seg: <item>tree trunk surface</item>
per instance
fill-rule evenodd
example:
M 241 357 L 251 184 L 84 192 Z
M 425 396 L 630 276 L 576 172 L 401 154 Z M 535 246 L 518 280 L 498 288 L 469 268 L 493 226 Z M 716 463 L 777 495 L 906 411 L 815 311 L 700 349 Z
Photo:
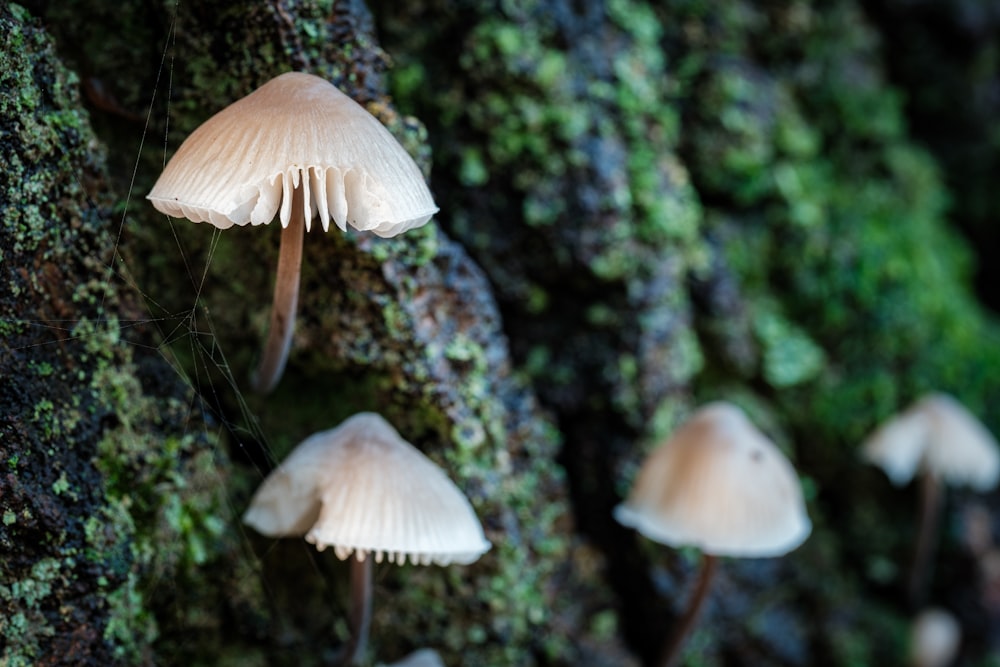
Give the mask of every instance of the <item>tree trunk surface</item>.
M 973 139 L 926 140 L 945 114 L 910 67 L 897 3 L 726 3 L 720 9 L 687 2 L 520 2 L 217 0 L 200 3 L 73 0 L 0 6 L 0 665 L 326 665 L 349 641 L 349 565 L 297 538 L 263 538 L 240 521 L 255 488 L 298 442 L 363 410 L 377 411 L 442 468 L 470 498 L 493 548 L 468 566 L 375 565 L 369 659 L 386 664 L 422 647 L 436 649 L 447 665 L 651 665 L 682 611 L 698 559 L 628 531 L 612 519 L 646 452 L 704 401 L 735 401 L 788 454 L 801 476 L 815 532 L 801 548 L 781 559 L 723 560 L 681 664 L 809 667 L 904 664 L 907 652 L 906 562 L 916 523 L 913 488 L 897 489 L 858 457 L 857 445 L 877 424 L 924 391 L 952 392 L 996 432 L 1000 417 L 1000 325 L 982 303 L 1000 303 L 973 263 L 989 260 L 998 235 L 982 221 L 1000 199 L 988 180 L 944 173 Z M 217 228 L 166 218 L 143 199 L 172 153 L 201 122 L 278 74 L 303 70 L 329 79 L 379 119 L 421 165 L 441 211 L 428 225 L 390 239 L 315 226 L 305 237 L 295 333 L 284 376 L 266 398 L 251 392 L 250 379 L 268 328 L 281 225 Z M 960 618 L 967 664 L 981 664 L 999 651 L 1000 610 L 971 551 L 956 532 L 938 548 L 927 598 Z M 998 64 L 984 56 L 1000 17 L 963 15 L 959 3 L 940 3 L 971 38 L 949 64 L 948 94 L 970 96 L 969 122 L 997 134 Z M 951 496 L 944 509 L 953 519 L 977 502 L 1000 517 L 995 494 Z M 981 173 L 996 173 L 996 143 L 975 154 Z M 916 13 L 909 18 L 945 46 L 950 36 Z

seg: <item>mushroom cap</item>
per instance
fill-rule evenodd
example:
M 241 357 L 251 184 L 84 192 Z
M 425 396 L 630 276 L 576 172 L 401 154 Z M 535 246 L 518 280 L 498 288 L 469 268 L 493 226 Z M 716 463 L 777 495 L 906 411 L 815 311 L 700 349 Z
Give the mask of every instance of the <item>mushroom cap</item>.
M 925 414 L 928 424 L 928 439 L 923 461 L 924 468 L 951 485 L 966 485 L 978 491 L 987 491 L 995 487 L 1000 479 L 1000 448 L 991 433 L 957 400 L 947 394 L 937 393 L 924 397 L 915 405 L 915 409 Z
M 445 667 L 444 663 L 440 656 L 435 650 L 428 648 L 422 648 L 411 653 L 398 661 L 392 663 L 385 667 Z
M 414 564 L 472 563 L 491 547 L 468 500 L 438 466 L 405 440 L 379 414 L 359 412 L 332 430 L 316 433 L 304 441 L 262 482 L 242 520 L 266 536 L 303 535 L 320 550 L 330 546 L 342 561 L 355 552 L 360 560 L 372 552 L 379 563 L 386 554 L 390 562 L 403 563 L 408 556 Z
M 316 216 L 326 232 L 331 218 L 344 231 L 347 224 L 387 238 L 423 224 L 438 210 L 421 173 L 407 152 L 374 116 L 323 78 L 299 72 L 288 72 L 277 77 L 203 122 L 179 147 L 147 197 L 159 212 L 197 222 L 209 222 L 222 230 L 233 225 L 268 224 L 278 212 L 283 228 L 289 224 L 292 190 L 302 189 L 306 230 Z
M 634 528 L 652 540 L 676 547 L 689 545 L 713 555 L 746 557 L 769 557 L 782 555 L 799 546 L 811 533 L 811 523 L 806 513 L 799 480 L 792 466 L 776 446 L 754 427 L 742 410 L 731 404 L 719 402 L 702 407 L 666 441 L 655 449 L 644 462 L 627 500 L 615 509 L 615 518 L 624 525 Z
M 923 460 L 929 426 L 927 417 L 922 411 L 910 409 L 895 416 L 882 423 L 861 445 L 861 455 L 864 460 L 881 468 L 895 486 L 904 486 L 912 479 L 919 469 Z
M 961 639 L 961 629 L 956 617 L 942 609 L 932 607 L 923 610 L 914 620 L 911 629 L 910 664 L 916 667 L 947 667 L 957 656 Z
M 903 485 L 910 481 L 919 469 L 953 485 L 967 485 L 977 490 L 985 491 L 995 487 L 1000 479 L 1000 448 L 992 435 L 967 409 L 951 396 L 941 393 L 933 393 L 923 397 L 901 413 L 882 424 L 862 445 L 862 456 L 868 461 L 882 468 L 894 484 Z

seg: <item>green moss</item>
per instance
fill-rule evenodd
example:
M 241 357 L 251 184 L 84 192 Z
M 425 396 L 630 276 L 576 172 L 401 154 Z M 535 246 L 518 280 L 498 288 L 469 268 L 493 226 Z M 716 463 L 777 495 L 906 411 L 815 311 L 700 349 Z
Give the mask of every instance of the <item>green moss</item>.
M 530 532 L 543 536 L 545 559 L 561 548 L 553 523 L 567 511 L 549 463 L 555 441 L 538 432 L 529 393 L 507 380 L 496 317 L 474 266 L 431 225 L 390 240 L 337 231 L 308 237 L 297 337 L 285 380 L 268 402 L 239 392 L 266 325 L 270 274 L 259 267 L 272 266 L 277 235 L 226 232 L 218 244 L 203 226 L 167 225 L 144 207 L 132 207 L 135 234 L 121 251 L 166 331 L 177 321 L 176 357 L 199 388 L 220 400 L 235 451 L 244 451 L 244 439 L 267 444 L 266 459 L 274 459 L 312 429 L 328 428 L 352 409 L 381 409 L 406 434 L 448 465 L 492 525 L 531 522 Z M 144 434 L 158 407 L 176 417 L 184 406 L 161 398 L 159 406 L 146 400 L 128 373 L 101 364 L 93 386 L 121 415 L 100 441 L 97 463 L 107 482 L 108 513 L 99 515 L 132 539 L 122 556 L 132 561 L 114 599 L 109 635 L 125 656 L 136 660 L 142 641 L 154 636 L 159 659 L 261 662 L 259 652 L 281 653 L 274 645 L 244 650 L 214 626 L 210 594 L 226 586 L 227 606 L 246 600 L 265 610 L 298 586 L 299 576 L 280 581 L 254 557 L 224 566 L 246 580 L 213 582 L 201 571 L 229 553 L 236 530 L 219 497 L 225 482 L 241 504 L 263 473 L 249 465 L 230 478 L 224 463 L 201 454 L 213 441 L 193 429 L 191 437 L 151 439 Z M 168 146 L 173 148 L 209 113 L 286 67 L 281 53 L 298 56 L 358 94 L 426 169 L 429 158 L 426 129 L 384 104 L 368 61 L 382 59 L 368 34 L 349 35 L 316 4 L 296 9 L 296 34 L 286 33 L 279 49 L 237 29 L 241 25 L 275 24 L 270 8 L 186 14 L 176 42 L 185 55 L 174 62 Z M 457 631 L 448 645 L 455 656 L 472 641 L 487 665 L 497 650 L 514 661 L 554 623 L 541 610 L 548 605 L 552 566 L 523 539 L 515 557 L 499 549 L 471 569 L 394 571 L 385 574 L 387 586 L 402 591 L 382 634 L 387 649 L 453 632 L 447 615 L 469 608 L 469 629 Z M 288 625 L 313 644 L 331 647 L 328 599 L 315 591 L 296 596 L 295 609 L 321 609 L 313 628 Z M 169 573 L 184 600 L 154 617 L 158 591 L 147 589 L 156 573 Z M 210 252 L 215 252 L 195 304 L 188 284 L 165 288 L 164 273 L 201 275 Z M 162 146 L 153 145 L 142 157 L 135 191 L 142 192 L 162 161 Z M 130 36 L 98 54 L 104 72 L 129 72 L 119 48 L 133 40 Z M 109 344 L 101 329 L 80 328 L 77 335 L 95 338 L 91 361 Z M 540 75 L 544 83 L 558 76 L 566 58 L 549 57 Z M 415 616 L 427 632 L 400 633 L 398 617 Z M 93 558 L 113 559 L 98 530 L 90 547 Z M 244 611 L 264 638 L 272 639 L 268 621 Z M 480 604 L 480 592 L 488 582 L 496 614 Z M 222 67 L 208 55 L 221 52 L 233 54 Z M 108 17 L 110 27 L 138 17 L 127 12 L 121 20 Z M 260 577 L 267 578 L 271 598 L 258 590 Z M 493 472 L 500 461 L 508 468 L 505 480 Z M 179 244 L 185 249 L 183 257 L 162 250 Z M 543 502 L 552 506 L 551 514 L 535 511 Z M 59 30 L 72 35 L 72 26 L 61 20 Z M 148 602 L 136 607 L 134 590 Z M 567 115 L 543 120 L 551 126 Z M 135 43 L 136 54 L 151 47 Z M 122 95 L 127 105 L 136 91 Z M 104 132 L 114 146 L 114 132 Z
M 69 331 L 73 369 L 44 349 L 22 375 L 80 387 L 80 399 L 49 395 L 22 408 L 39 446 L 2 454 L 21 482 L 56 441 L 99 467 L 98 484 L 55 468 L 38 486 L 57 505 L 76 495 L 93 510 L 80 525 L 85 548 L 49 526 L 42 531 L 62 572 L 18 570 L 19 608 L 1 616 L 5 635 L 19 638 L 10 661 L 30 664 L 65 615 L 40 613 L 72 576 L 91 576 L 73 557 L 98 570 L 103 637 L 119 662 L 141 663 L 151 642 L 162 661 L 261 664 L 278 652 L 268 613 L 285 591 L 301 610 L 327 609 L 322 592 L 296 590 L 297 577 L 266 573 L 269 595 L 259 585 L 264 554 L 236 554 L 234 513 L 263 473 L 262 463 L 230 471 L 220 446 L 267 461 L 355 409 L 380 409 L 466 487 L 496 546 L 471 568 L 390 570 L 379 581 L 399 604 L 376 611 L 377 647 L 392 653 L 421 638 L 476 664 L 569 663 L 579 633 L 612 640 L 621 619 L 607 611 L 581 630 L 572 613 L 600 575 L 581 580 L 563 564 L 572 550 L 563 478 L 551 461 L 566 438 L 564 457 L 577 488 L 606 493 L 576 518 L 605 552 L 632 564 L 639 556 L 609 537 L 607 507 L 626 490 L 641 443 L 671 430 L 686 412 L 689 396 L 736 399 L 790 452 L 819 491 L 815 559 L 790 569 L 828 571 L 836 584 L 805 586 L 803 619 L 830 634 L 809 640 L 838 664 L 890 664 L 900 646 L 900 614 L 865 602 L 865 578 L 886 579 L 885 554 L 859 556 L 836 537 L 838 507 L 877 507 L 858 525 L 875 526 L 893 504 L 875 502 L 853 473 L 853 444 L 880 418 L 920 390 L 949 387 L 980 408 L 993 403 L 1000 335 L 966 294 L 971 255 L 946 231 L 945 193 L 933 162 L 908 139 L 900 97 L 879 77 L 877 41 L 853 2 L 839 2 L 821 14 L 803 2 L 784 7 L 614 1 L 588 25 L 541 2 L 463 7 L 459 13 L 437 14 L 432 2 L 386 12 L 387 34 L 404 34 L 390 76 L 398 105 L 422 113 L 432 132 L 386 105 L 377 79 L 384 57 L 368 32 L 345 31 L 327 2 L 294 6 L 294 32 L 266 5 L 225 4 L 213 12 L 183 7 L 172 46 L 169 136 L 163 107 L 154 108 L 154 135 L 167 137 L 168 152 L 207 115 L 295 61 L 347 84 L 427 168 L 435 144 L 435 188 L 449 233 L 476 251 L 500 298 L 521 367 L 510 376 L 497 316 L 474 267 L 433 224 L 387 241 L 354 234 L 309 235 L 301 314 L 287 377 L 270 402 L 239 393 L 266 326 L 276 235 L 229 232 L 217 245 L 210 229 L 167 224 L 144 207 L 131 207 L 128 243 L 120 248 L 162 326 L 180 324 L 175 357 L 221 413 L 226 429 L 208 433 L 181 390 L 153 398 L 136 378 L 141 348 L 124 342 L 103 271 L 75 271 L 70 303 L 84 313 Z M 50 17 L 69 47 L 92 58 L 89 67 L 118 84 L 126 108 L 142 108 L 155 85 L 134 69 L 159 57 L 163 38 L 148 26 L 172 24 L 161 7 L 100 5 L 84 35 L 60 3 Z M 28 113 L 25 148 L 6 162 L 14 174 L 47 155 L 56 169 L 76 164 L 90 135 L 76 99 L 53 107 L 7 50 L 39 44 L 38 32 L 8 29 L 0 77 L 17 95 L 0 99 L 0 110 Z M 67 179 L 58 206 L 45 175 L 32 172 L 10 187 L 3 223 L 17 241 L 4 247 L 5 265 L 55 263 L 102 212 L 64 212 L 64 201 L 81 201 L 80 178 Z M 725 324 L 744 311 L 747 335 L 760 349 L 734 378 L 709 339 L 696 336 L 688 275 L 713 280 L 714 243 L 737 280 L 736 306 L 712 315 Z M 725 612 L 690 645 L 691 660 L 718 665 L 725 650 L 771 650 L 761 617 Z M 38 294 L 59 313 L 58 273 L 6 278 L 0 334 L 17 337 L 34 326 L 10 300 Z M 272 623 L 303 644 L 331 646 L 328 618 L 311 626 L 297 619 Z M 153 141 L 141 157 L 135 192 L 144 192 L 162 163 L 163 146 Z M 4 545 L 39 517 L 27 506 L 3 513 Z M 131 177 L 134 154 L 105 117 L 103 134 Z M 573 438 L 567 438 L 535 410 L 530 381 Z M 206 282 L 165 288 L 166 273 L 200 275 L 213 250 Z M 224 637 L 217 620 L 221 608 L 252 638 Z M 77 81 L 63 74 L 51 84 L 58 98 L 72 97 Z M 165 614 L 154 581 L 172 581 Z M 868 627 L 893 639 L 883 650 L 866 634 Z M 53 230 L 46 222 L 65 216 L 81 223 Z M 832 483 L 846 479 L 852 490 L 848 504 Z M 668 569 L 674 556 L 642 552 Z M 848 573 L 845 562 L 877 564 Z M 431 46 L 459 44 L 442 56 Z M 97 423 L 100 437 L 79 435 Z
M 754 329 L 763 350 L 763 361 L 762 376 L 770 384 L 779 389 L 793 386 L 814 378 L 823 370 L 826 360 L 824 351 L 804 333 L 800 328 L 789 322 L 773 309 L 761 304 L 755 315 L 753 323 Z
M 704 82 L 690 129 L 692 176 L 697 188 L 717 194 L 708 218 L 726 242 L 727 260 L 736 270 L 753 312 L 753 331 L 764 353 L 758 376 L 774 389 L 771 401 L 785 438 L 800 442 L 798 457 L 829 507 L 831 491 L 847 473 L 855 474 L 856 444 L 885 416 L 925 390 L 949 388 L 974 405 L 997 390 L 980 382 L 982 366 L 994 368 L 1000 361 L 994 349 L 998 334 L 968 293 L 968 254 L 948 228 L 941 177 L 925 153 L 909 140 L 898 93 L 887 86 L 879 71 L 877 40 L 860 18 L 856 4 L 844 2 L 821 17 L 814 14 L 798 37 L 805 47 L 808 66 L 824 74 L 816 77 L 789 65 L 788 52 L 738 49 L 735 58 L 705 67 L 693 79 Z M 836 631 L 836 664 L 880 664 L 903 655 L 900 610 L 860 605 L 854 612 L 866 617 Z M 843 495 L 833 491 L 838 503 L 878 505 L 871 522 L 893 523 L 896 509 L 860 479 Z M 894 645 L 882 655 L 861 625 L 871 622 L 891 629 Z M 717 24 L 697 23 L 722 50 L 732 48 L 731 35 L 712 34 Z M 762 29 L 743 29 L 741 42 L 775 43 Z M 839 607 L 844 596 L 827 590 L 819 598 Z M 873 567 L 870 579 L 884 581 L 886 567 Z M 703 377 L 703 387 L 712 394 L 717 377 Z M 728 87 L 728 77 L 742 78 L 740 86 Z M 822 523 L 814 540 L 826 539 Z M 738 159 L 726 159 L 726 152 L 736 150 Z M 963 331 L 977 331 L 978 343 Z
M 109 609 L 109 618 L 102 637 L 114 647 L 113 654 L 116 659 L 129 663 L 133 663 L 148 659 L 149 647 L 157 638 L 157 626 L 148 608 L 144 595 L 138 588 L 139 583 L 136 577 L 129 577 L 124 584 L 108 592 L 106 598 Z
M 0 436 L 0 448 L 7 463 L 4 519 L 0 536 L 7 551 L 0 581 L 0 617 L 4 617 L 5 664 L 27 664 L 76 659 L 111 664 L 146 663 L 158 627 L 151 610 L 159 577 L 174 577 L 180 562 L 200 562 L 219 553 L 219 492 L 217 467 L 211 466 L 211 484 L 190 473 L 192 463 L 208 445 L 198 418 L 189 411 L 190 396 L 179 398 L 150 394 L 140 381 L 148 372 L 161 373 L 156 390 L 164 390 L 162 362 L 147 341 L 136 347 L 122 339 L 119 287 L 104 263 L 118 235 L 111 233 L 111 209 L 103 193 L 103 159 L 78 97 L 79 80 L 59 64 L 48 36 L 19 8 L 0 9 L 0 80 L 20 95 L 3 97 L 0 115 L 19 119 L 0 146 L 5 166 L 0 186 L 13 196 L 1 197 L 5 266 L 31 266 L 34 271 L 5 271 L 0 310 L 7 342 L 20 353 L 0 360 L 5 396 L 17 397 L 7 406 L 18 427 Z M 184 530 L 157 520 L 168 497 L 188 512 Z M 163 433 L 193 427 L 183 447 L 171 447 Z M 209 544 L 192 545 L 199 534 L 210 535 Z
M 997 331 L 967 295 L 968 255 L 947 230 L 942 185 L 932 161 L 908 139 L 900 96 L 881 77 L 878 41 L 855 2 L 842 2 L 821 13 L 807 2 L 779 8 L 744 2 L 719 7 L 689 2 L 656 4 L 610 2 L 605 11 L 617 29 L 552 20 L 544 3 L 521 3 L 491 12 L 472 3 L 456 22 L 428 7 L 382 23 L 405 67 L 392 75 L 397 98 L 435 120 L 431 134 L 449 198 L 449 231 L 477 252 L 512 320 L 511 335 L 528 375 L 568 426 L 585 414 L 596 422 L 623 420 L 635 429 L 652 412 L 659 433 L 676 425 L 692 377 L 698 398 L 734 398 L 753 408 L 753 413 L 807 471 L 806 486 L 829 503 L 830 485 L 854 470 L 853 446 L 876 420 L 919 390 L 950 385 L 984 407 L 996 390 L 974 370 L 978 362 L 994 369 Z M 708 336 L 698 339 L 678 313 L 688 314 L 683 275 L 717 280 L 703 236 L 722 247 L 724 268 L 733 272 L 734 293 L 712 314 L 727 340 L 751 348 L 735 377 Z M 594 468 L 608 464 L 593 449 L 563 455 L 582 490 L 606 482 L 606 468 L 595 473 L 574 457 L 591 457 Z M 876 663 L 879 650 L 850 627 L 844 644 L 858 646 L 857 660 Z M 456 68 L 432 46 L 440 33 L 463 46 Z M 874 623 L 894 625 L 897 610 L 876 609 Z M 623 161 L 592 146 L 625 146 Z M 843 593 L 826 591 L 815 597 L 846 604 Z M 586 70 L 587 52 L 608 67 Z M 650 345 L 663 339 L 664 321 L 671 324 L 670 344 Z M 592 208 L 577 194 L 581 188 L 601 204 Z M 618 431 L 608 437 L 632 442 L 635 434 Z M 680 297 L 654 299 L 654 286 Z M 600 51 L 612 39 L 629 47 Z M 441 32 L 411 28 L 442 24 Z M 600 535 L 599 519 L 586 526 Z M 569 297 L 579 306 L 560 308 Z

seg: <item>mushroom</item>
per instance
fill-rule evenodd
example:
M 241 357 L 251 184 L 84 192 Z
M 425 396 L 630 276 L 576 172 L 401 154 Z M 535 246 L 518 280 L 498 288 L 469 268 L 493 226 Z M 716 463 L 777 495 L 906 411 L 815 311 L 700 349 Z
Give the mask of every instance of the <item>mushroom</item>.
M 355 664 L 365 652 L 371 612 L 372 560 L 403 564 L 408 558 L 413 564 L 471 564 L 491 547 L 468 500 L 438 466 L 405 440 L 386 420 L 374 413 L 358 413 L 331 430 L 316 433 L 305 440 L 260 484 L 242 520 L 261 534 L 274 537 L 303 536 L 321 551 L 331 546 L 338 559 L 351 561 L 351 641 L 345 649 L 344 664 Z
M 929 429 L 928 418 L 922 411 L 911 409 L 897 415 L 879 426 L 866 440 L 862 447 L 862 455 L 868 462 L 878 466 L 884 471 L 893 485 L 904 486 L 915 476 L 920 469 L 926 443 L 926 434 Z
M 909 664 L 915 667 L 947 667 L 957 657 L 961 640 L 961 628 L 956 618 L 949 612 L 939 608 L 931 607 L 924 610 L 915 618 L 911 627 Z
M 919 472 L 921 476 L 921 494 L 918 533 L 907 591 L 913 603 L 919 602 L 936 538 L 938 515 L 940 511 L 942 483 L 958 486 L 965 485 L 979 491 L 987 491 L 995 487 L 1000 479 L 1000 447 L 986 428 L 953 397 L 942 393 L 934 393 L 923 397 L 903 412 L 878 427 L 861 446 L 862 457 L 883 469 L 893 484 L 900 486 L 907 483 Z
M 326 232 L 332 219 L 343 232 L 349 225 L 387 238 L 424 224 L 438 211 L 418 166 L 385 127 L 366 110 L 326 80 L 306 73 L 288 72 L 273 79 L 249 95 L 229 105 L 199 126 L 180 146 L 146 198 L 162 213 L 226 229 L 234 225 L 267 225 L 277 214 L 282 228 L 269 334 L 263 355 L 251 382 L 257 391 L 269 393 L 280 378 L 288 356 L 296 312 L 304 231 L 310 231 L 315 217 Z
M 633 528 L 651 540 L 674 547 L 693 546 L 702 550 L 703 563 L 694 591 L 677 628 L 664 647 L 660 665 L 674 665 L 688 631 L 693 626 L 712 579 L 719 556 L 750 557 L 778 557 L 798 547 L 812 532 L 797 475 L 781 451 L 752 424 L 742 410 L 732 404 L 717 402 L 704 406 L 647 457 L 625 502 L 616 507 L 613 515 L 620 524 Z
M 415 651 L 398 661 L 392 663 L 386 667 L 445 667 L 443 661 L 438 653 L 432 649 L 424 648 Z

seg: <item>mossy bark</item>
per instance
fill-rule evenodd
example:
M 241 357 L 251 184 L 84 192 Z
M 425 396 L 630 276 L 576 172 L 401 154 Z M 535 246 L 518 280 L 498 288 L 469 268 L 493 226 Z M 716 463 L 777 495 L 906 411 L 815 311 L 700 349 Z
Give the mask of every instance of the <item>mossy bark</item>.
M 209 114 L 278 73 L 295 67 L 325 75 L 366 106 L 428 167 L 427 136 L 418 120 L 402 116 L 389 104 L 381 77 L 387 58 L 374 41 L 370 16 L 362 4 L 206 3 L 179 13 L 143 4 L 89 8 L 104 22 L 100 34 L 73 21 L 74 3 L 48 6 L 46 17 L 66 60 L 80 69 L 86 101 L 81 103 L 74 80 L 65 104 L 86 129 L 83 146 L 106 145 L 111 157 L 94 160 L 103 179 L 91 196 L 110 204 L 95 215 L 106 255 L 92 267 L 106 292 L 99 309 L 111 334 L 140 328 L 146 335 L 122 341 L 110 364 L 128 378 L 134 374 L 125 357 L 148 355 L 172 381 L 161 388 L 182 407 L 175 422 L 141 422 L 117 404 L 109 408 L 143 446 L 107 426 L 94 431 L 89 447 L 108 442 L 89 488 L 98 502 L 125 492 L 132 503 L 143 490 L 142 510 L 119 506 L 117 519 L 134 527 L 110 526 L 107 539 L 125 550 L 131 531 L 142 534 L 142 562 L 131 568 L 129 616 L 112 609 L 89 620 L 97 626 L 89 639 L 107 649 L 93 664 L 325 664 L 346 638 L 346 569 L 299 540 L 270 541 L 244 531 L 238 519 L 256 483 L 297 441 L 363 408 L 379 411 L 452 474 L 471 498 L 495 547 L 477 565 L 460 568 L 383 567 L 378 569 L 371 659 L 391 659 L 428 644 L 452 662 L 459 655 L 477 664 L 511 664 L 526 660 L 570 660 L 590 636 L 582 610 L 611 605 L 596 576 L 600 556 L 574 540 L 562 474 L 553 462 L 560 438 L 525 382 L 513 372 L 490 285 L 463 249 L 433 225 L 389 241 L 355 233 L 307 234 L 296 341 L 283 382 L 267 400 L 247 393 L 249 374 L 264 334 L 278 236 L 275 226 L 220 235 L 210 227 L 170 222 L 140 202 L 170 150 Z M 624 651 L 612 635 L 589 640 L 594 652 L 627 664 Z M 26 9 L 11 14 L 52 53 L 52 43 Z M 39 318 L 15 301 L 9 326 L 28 327 Z M 198 476 L 172 462 L 181 446 L 199 460 Z M 12 643 L 7 655 L 30 662 L 41 644 Z M 12 539 L 8 546 L 29 564 L 37 557 L 35 547 Z M 73 183 L 78 166 L 53 164 L 46 170 Z M 128 491 L 154 472 L 170 481 Z M 11 340 L 12 349 L 34 352 L 34 339 Z M 9 266 L 29 273 L 30 260 L 12 255 Z M 85 587 L 100 603 L 111 596 L 94 583 Z M 118 392 L 141 404 L 143 393 L 131 386 Z M 88 313 L 71 307 L 64 316 L 76 322 Z M 590 564 L 586 576 L 574 570 L 575 562 Z M 88 130 L 86 105 L 100 140 Z M 119 300 L 135 309 L 125 318 Z
M 0 145 L 0 264 L 3 286 L 0 290 L 0 436 L 2 525 L 0 529 L 0 630 L 3 665 L 84 665 L 153 664 L 158 628 L 151 601 L 161 597 L 184 598 L 184 594 L 160 588 L 163 576 L 183 587 L 186 575 L 232 543 L 215 519 L 224 497 L 220 490 L 228 475 L 225 458 L 214 445 L 214 430 L 196 406 L 194 394 L 158 352 L 158 340 L 134 292 L 121 288 L 129 270 L 119 253 L 119 215 L 115 214 L 102 150 L 79 99 L 79 79 L 60 62 L 50 37 L 23 7 L 7 5 L 0 9 L 0 126 L 4 129 Z
M 238 518 L 257 482 L 299 440 L 359 410 L 377 410 L 447 470 L 472 499 L 495 548 L 475 565 L 461 568 L 377 567 L 371 658 L 389 662 L 422 645 L 436 648 L 450 665 L 625 665 L 653 659 L 683 603 L 696 561 L 636 537 L 610 518 L 646 449 L 702 400 L 737 401 L 792 456 L 804 478 L 816 531 L 803 548 L 783 560 L 720 563 L 719 581 L 685 654 L 698 664 L 798 665 L 898 664 L 903 661 L 907 612 L 899 590 L 913 500 L 858 464 L 854 446 L 877 421 L 928 388 L 951 391 L 978 413 L 1000 398 L 1000 331 L 969 294 L 970 253 L 948 226 L 945 188 L 934 161 L 910 139 L 899 93 L 883 77 L 879 37 L 854 1 L 777 8 L 744 1 L 713 8 L 694 2 L 372 3 L 214 0 L 206 3 L 62 2 L 0 8 L 0 83 L 0 128 L 2 235 L 0 483 L 0 635 L 8 664 L 323 664 L 346 640 L 347 567 L 297 540 L 268 540 L 244 530 Z M 161 217 L 142 201 L 165 160 L 200 121 L 280 72 L 306 70 L 332 80 L 384 122 L 428 172 L 441 213 L 430 225 L 389 240 L 353 233 L 306 234 L 298 324 L 285 378 L 266 400 L 246 390 L 267 326 L 278 239 L 276 226 L 222 231 Z M 943 566 L 936 599 L 972 619 L 984 611 L 972 584 Z M 971 622 L 970 656 L 984 656 L 988 637 Z M 942 560 L 962 557 L 955 542 L 943 545 Z
M 950 390 L 997 428 L 989 408 L 1000 392 L 997 324 L 970 293 L 971 253 L 945 216 L 948 197 L 936 163 L 909 135 L 901 94 L 884 76 L 881 39 L 858 3 L 649 3 L 613 0 L 584 6 L 557 2 L 408 3 L 405 13 L 376 2 L 383 43 L 393 55 L 392 91 L 426 121 L 435 154 L 436 191 L 452 203 L 438 218 L 481 262 L 495 287 L 517 362 L 530 371 L 541 401 L 555 412 L 565 439 L 560 459 L 568 472 L 580 529 L 609 557 L 608 580 L 620 596 L 622 631 L 635 651 L 652 661 L 663 629 L 676 617 L 692 572 L 688 560 L 630 539 L 614 524 L 608 509 L 624 494 L 643 446 L 674 425 L 691 403 L 723 398 L 740 403 L 794 457 L 811 498 L 817 531 L 802 549 L 777 563 L 723 563 L 730 591 L 710 602 L 702 641 L 688 648 L 696 664 L 898 664 L 905 660 L 907 610 L 901 582 L 912 521 L 910 492 L 894 492 L 876 472 L 860 466 L 855 445 L 883 418 L 923 391 Z M 986 591 L 967 577 L 936 581 L 937 601 L 960 612 L 978 657 L 990 641 L 982 626 Z M 946 559 L 963 563 L 963 545 L 953 541 Z

